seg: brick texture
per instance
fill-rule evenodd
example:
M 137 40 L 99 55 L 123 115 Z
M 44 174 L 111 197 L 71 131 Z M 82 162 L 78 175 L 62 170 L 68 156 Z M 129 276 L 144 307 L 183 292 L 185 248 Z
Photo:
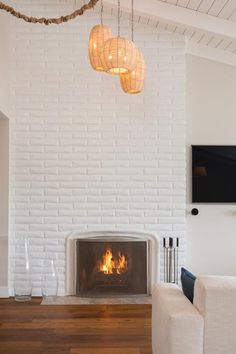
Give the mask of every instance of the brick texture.
M 186 191 L 185 176 L 185 73 L 184 36 L 142 24 L 135 24 L 135 41 L 144 53 L 147 66 L 146 87 L 141 95 L 126 95 L 121 91 L 118 78 L 111 75 L 98 73 L 90 68 L 87 53 L 88 38 L 91 27 L 99 22 L 99 15 L 93 11 L 70 23 L 59 26 L 49 26 L 31 25 L 12 19 L 11 26 L 11 76 L 10 80 L 11 94 L 11 180 L 10 221 L 11 225 L 10 240 L 10 277 L 12 285 L 14 274 L 14 259 L 19 256 L 17 249 L 25 236 L 29 236 L 35 294 L 39 294 L 43 259 L 54 258 L 59 271 L 60 295 L 65 293 L 65 238 L 73 230 L 81 231 L 92 230 L 144 230 L 155 233 L 161 238 L 165 236 L 179 236 L 181 240 L 180 265 L 184 263 L 185 209 L 185 195 Z M 56 3 L 61 13 L 71 12 L 71 3 L 65 0 L 55 1 L 50 7 L 47 0 L 23 0 L 20 9 L 37 14 L 55 15 Z M 111 25 L 116 34 L 116 18 L 104 14 L 104 22 Z M 127 21 L 122 21 L 122 35 L 129 36 L 130 32 Z

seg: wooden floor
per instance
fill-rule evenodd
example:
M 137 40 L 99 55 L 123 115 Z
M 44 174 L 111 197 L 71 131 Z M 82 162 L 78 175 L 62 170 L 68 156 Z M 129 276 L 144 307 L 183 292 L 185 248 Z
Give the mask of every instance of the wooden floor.
M 29 303 L 17 303 L 12 299 L 0 299 L 0 354 L 114 354 L 151 354 L 151 305 L 116 305 L 48 306 L 40 306 L 41 299 L 35 298 Z

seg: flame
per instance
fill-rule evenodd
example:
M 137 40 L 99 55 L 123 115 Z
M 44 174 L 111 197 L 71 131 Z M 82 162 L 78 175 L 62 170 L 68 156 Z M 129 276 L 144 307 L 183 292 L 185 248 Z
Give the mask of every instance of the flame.
M 118 254 L 118 260 L 115 260 L 112 253 L 111 249 L 107 249 L 106 253 L 103 256 L 103 260 L 101 264 L 100 262 L 99 269 L 99 270 L 105 274 L 121 274 L 126 272 L 127 268 L 127 261 L 124 255 L 120 252 Z

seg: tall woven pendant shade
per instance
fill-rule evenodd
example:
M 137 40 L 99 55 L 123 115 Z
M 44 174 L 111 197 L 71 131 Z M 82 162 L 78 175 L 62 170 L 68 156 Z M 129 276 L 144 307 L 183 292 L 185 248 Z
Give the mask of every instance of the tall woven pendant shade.
M 136 94 L 141 92 L 143 90 L 145 78 L 145 61 L 142 53 L 139 51 L 138 53 L 137 64 L 136 68 L 131 72 L 129 73 L 120 75 L 120 80 L 121 86 L 124 92 L 132 94 Z
M 121 37 L 114 37 L 107 40 L 104 45 L 103 49 L 101 52 L 101 59 L 102 67 L 109 73 L 113 74 L 118 75 L 132 71 L 136 66 L 137 56 L 138 50 L 136 46 L 133 42 Z
M 107 40 L 108 39 L 112 37 L 112 33 L 110 27 L 103 25 L 97 25 L 92 28 L 92 29 L 90 33 L 89 41 L 89 45 L 88 49 L 90 62 L 93 69 L 97 71 L 105 71 L 102 65 L 101 60 L 101 51 L 104 45 L 104 44 Z

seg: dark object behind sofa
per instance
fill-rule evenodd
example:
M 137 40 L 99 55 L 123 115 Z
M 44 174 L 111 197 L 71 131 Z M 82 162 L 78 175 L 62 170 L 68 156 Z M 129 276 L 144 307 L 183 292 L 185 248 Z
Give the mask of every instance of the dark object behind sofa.
M 194 286 L 196 278 L 197 277 L 184 268 L 181 268 L 181 280 L 183 292 L 186 297 L 193 303 L 194 293 Z

